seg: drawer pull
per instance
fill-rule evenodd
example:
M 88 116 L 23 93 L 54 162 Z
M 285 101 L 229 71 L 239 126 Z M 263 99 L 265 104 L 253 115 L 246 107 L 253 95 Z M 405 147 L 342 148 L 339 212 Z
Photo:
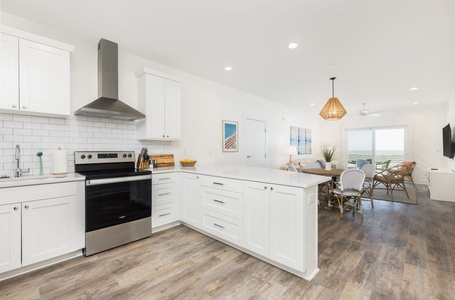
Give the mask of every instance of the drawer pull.
M 163 196 L 172 194 L 169 192 L 165 193 L 164 193 L 157 195 L 159 196 Z
M 168 177 L 164 177 L 166 178 L 161 178 L 157 179 L 161 181 L 162 180 L 169 180 L 172 178 Z
M 219 200 L 215 199 L 212 201 L 223 204 L 226 202 Z
M 157 217 L 161 217 L 166 216 L 171 214 L 169 213 L 164 213 L 166 214 L 162 214 Z
M 214 226 L 224 229 L 225 227 L 221 225 L 214 223 L 213 224 Z
M 213 184 L 222 186 L 225 184 L 218 182 L 213 182 Z

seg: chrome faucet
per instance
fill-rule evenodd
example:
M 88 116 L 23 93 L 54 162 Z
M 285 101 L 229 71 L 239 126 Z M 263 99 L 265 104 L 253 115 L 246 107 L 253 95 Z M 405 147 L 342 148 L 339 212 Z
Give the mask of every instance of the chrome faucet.
M 17 167 L 15 173 L 15 177 L 21 177 L 22 175 L 22 171 L 20 167 L 20 154 L 21 152 L 20 147 L 17 143 L 15 150 L 15 154 L 14 157 L 17 162 Z

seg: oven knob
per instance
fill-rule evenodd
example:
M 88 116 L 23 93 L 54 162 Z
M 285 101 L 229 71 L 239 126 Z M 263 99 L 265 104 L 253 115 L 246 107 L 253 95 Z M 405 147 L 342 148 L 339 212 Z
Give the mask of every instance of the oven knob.
M 132 156 L 132 154 L 128 154 L 128 157 L 131 158 Z
M 81 155 L 81 159 L 85 159 L 86 156 L 85 155 Z
M 91 159 L 92 157 L 93 156 L 89 154 L 88 157 L 88 159 Z
M 126 158 L 128 156 L 125 154 L 123 154 L 123 158 Z

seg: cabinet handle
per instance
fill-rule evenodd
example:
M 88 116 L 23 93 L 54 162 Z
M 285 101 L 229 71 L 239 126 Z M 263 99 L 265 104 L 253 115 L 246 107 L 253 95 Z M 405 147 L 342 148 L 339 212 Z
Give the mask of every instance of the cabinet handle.
M 16 210 L 17 212 L 18 208 L 17 205 L 16 207 L 15 205 L 14 210 Z
M 15 108 L 18 106 L 16 104 L 12 104 L 12 107 Z
M 169 192 L 165 193 L 164 193 L 157 195 L 159 196 L 163 196 L 172 194 Z
M 161 136 L 164 137 L 165 137 L 165 135 Z
M 168 180 L 172 179 L 169 177 L 165 177 L 167 178 L 160 178 L 158 179 L 159 181 L 164 180 Z
M 169 138 L 169 135 L 166 136 Z
M 25 105 L 21 108 L 26 109 L 27 109 L 27 105 L 26 107 Z
M 269 188 L 273 191 L 273 187 Z
M 214 226 L 216 226 L 223 229 L 226 228 L 224 226 L 214 223 L 213 222 Z
M 169 213 L 164 213 L 166 214 L 162 214 L 157 217 L 161 217 L 166 216 L 171 214 Z
M 29 208 L 29 205 L 25 205 L 24 208 L 27 209 Z
M 217 182 L 213 182 L 213 184 L 218 185 L 224 186 L 224 184 L 222 183 Z
M 266 185 L 265 187 L 264 185 L 264 189 L 267 189 Z
M 215 199 L 212 201 L 223 204 L 226 203 L 220 200 Z

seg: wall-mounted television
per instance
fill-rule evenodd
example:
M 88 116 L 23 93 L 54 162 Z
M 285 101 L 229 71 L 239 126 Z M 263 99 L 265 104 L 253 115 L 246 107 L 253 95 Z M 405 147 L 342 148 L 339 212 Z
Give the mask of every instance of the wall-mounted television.
M 449 124 L 445 126 L 442 131 L 443 135 L 443 155 L 447 157 L 452 158 L 454 157 L 454 151 L 455 149 L 454 144 L 452 141 L 452 135 L 451 128 L 450 124 Z

